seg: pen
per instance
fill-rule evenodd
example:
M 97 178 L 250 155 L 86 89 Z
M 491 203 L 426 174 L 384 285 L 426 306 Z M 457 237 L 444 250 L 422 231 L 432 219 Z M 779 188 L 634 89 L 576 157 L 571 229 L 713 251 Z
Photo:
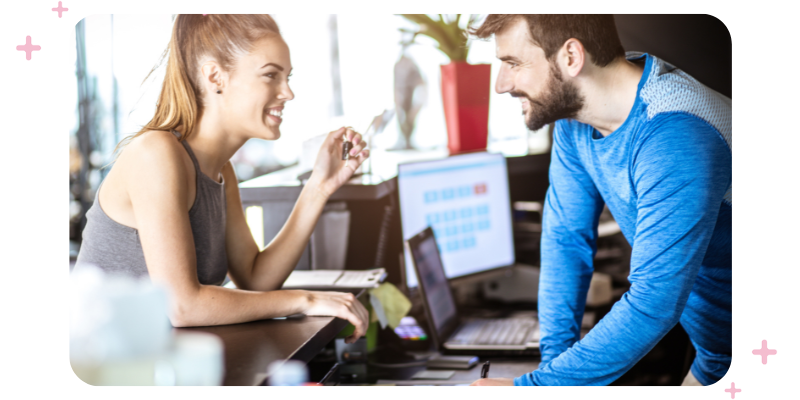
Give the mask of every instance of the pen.
M 483 379 L 488 378 L 488 374 L 490 367 L 490 361 L 486 361 L 483 365 L 481 371 L 481 379 Z

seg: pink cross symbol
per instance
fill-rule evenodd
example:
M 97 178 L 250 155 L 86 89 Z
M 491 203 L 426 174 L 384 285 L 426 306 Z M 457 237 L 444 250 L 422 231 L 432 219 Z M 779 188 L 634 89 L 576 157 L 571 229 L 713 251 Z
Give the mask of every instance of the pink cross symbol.
M 767 364 L 767 359 L 768 355 L 773 355 L 777 354 L 777 350 L 773 349 L 768 349 L 767 346 L 767 342 L 766 340 L 762 340 L 762 345 L 761 349 L 753 349 L 752 354 L 756 355 L 760 355 L 762 359 L 762 364 Z
M 731 399 L 735 399 L 735 394 L 742 391 L 743 390 L 735 388 L 735 383 L 732 382 L 731 387 L 730 389 L 726 389 L 723 391 L 731 393 Z
M 52 8 L 52 11 L 57 11 L 59 15 L 59 18 L 61 18 L 64 11 L 68 11 L 70 9 L 66 8 L 62 8 L 62 3 L 60 0 L 58 3 L 58 8 Z
M 26 59 L 29 60 L 31 59 L 31 55 L 32 51 L 39 51 L 42 47 L 38 45 L 32 45 L 31 42 L 31 38 L 30 36 L 26 36 L 26 44 L 24 45 L 19 45 L 15 48 L 19 51 L 25 51 L 26 53 Z

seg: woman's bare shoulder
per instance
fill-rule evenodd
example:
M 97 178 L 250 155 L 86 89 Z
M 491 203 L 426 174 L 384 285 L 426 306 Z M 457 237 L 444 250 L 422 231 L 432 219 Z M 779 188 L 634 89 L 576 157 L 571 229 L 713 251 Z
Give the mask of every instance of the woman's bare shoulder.
M 172 171 L 183 174 L 187 173 L 186 168 L 178 168 L 191 162 L 184 148 L 175 136 L 171 132 L 154 130 L 145 132 L 135 137 L 125 146 L 116 163 L 124 166 L 142 172 L 153 169 L 165 172 Z
M 99 195 L 104 210 L 109 217 L 118 222 L 138 229 L 132 206 L 134 198 L 160 198 L 159 204 L 169 204 L 168 199 L 175 199 L 180 204 L 190 204 L 189 197 L 191 188 L 187 183 L 193 181 L 193 165 L 186 152 L 172 133 L 165 131 L 148 131 L 132 139 L 122 150 L 104 181 Z
M 174 154 L 180 154 L 175 150 L 180 150 L 180 144 L 177 138 L 171 133 L 167 131 L 151 130 L 153 131 L 147 131 L 133 138 L 129 142 L 124 148 L 123 152 L 120 156 L 126 155 L 128 157 L 132 157 L 164 156 L 168 157 Z
M 128 182 L 125 186 L 130 190 L 133 182 L 138 182 L 140 187 L 151 187 L 148 191 L 153 189 L 152 185 L 158 183 L 175 187 L 186 186 L 186 182 L 193 182 L 194 167 L 190 157 L 179 141 L 170 131 L 147 131 L 131 140 L 124 148 L 114 166 L 118 171 L 123 179 Z

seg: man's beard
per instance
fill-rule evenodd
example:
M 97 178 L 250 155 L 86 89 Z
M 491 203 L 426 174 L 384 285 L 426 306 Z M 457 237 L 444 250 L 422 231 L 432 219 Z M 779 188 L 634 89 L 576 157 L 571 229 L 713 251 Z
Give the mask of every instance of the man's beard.
M 509 94 L 514 97 L 524 97 L 528 100 L 529 108 L 527 112 L 523 111 L 527 127 L 532 131 L 536 131 L 548 124 L 563 119 L 576 117 L 583 107 L 584 99 L 572 82 L 564 81 L 562 76 L 555 63 L 550 63 L 550 73 L 545 88 L 539 97 L 535 99 L 523 92 L 513 91 Z

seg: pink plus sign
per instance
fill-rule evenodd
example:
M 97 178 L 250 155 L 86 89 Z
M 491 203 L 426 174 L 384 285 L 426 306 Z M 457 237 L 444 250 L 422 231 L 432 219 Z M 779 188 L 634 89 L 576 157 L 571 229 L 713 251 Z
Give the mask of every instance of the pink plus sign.
M 60 0 L 58 3 L 58 8 L 52 8 L 52 11 L 57 11 L 59 15 L 59 18 L 61 18 L 64 11 L 68 11 L 70 9 L 66 8 L 62 8 L 62 3 Z
M 31 59 L 31 55 L 32 51 L 39 51 L 42 47 L 38 45 L 32 45 L 31 42 L 31 37 L 27 35 L 26 40 L 26 44 L 24 45 L 19 45 L 15 48 L 19 51 L 25 51 L 26 53 L 26 59 L 29 60 Z
M 743 390 L 735 388 L 735 383 L 732 382 L 731 384 L 731 388 L 730 389 L 726 389 L 723 391 L 731 393 L 731 399 L 735 399 L 735 394 L 742 391 Z
M 762 340 L 762 345 L 761 349 L 753 349 L 752 354 L 756 355 L 760 355 L 762 359 L 762 364 L 767 364 L 767 359 L 768 355 L 774 355 L 778 352 L 774 349 L 768 349 L 767 346 L 767 342 L 766 340 Z

